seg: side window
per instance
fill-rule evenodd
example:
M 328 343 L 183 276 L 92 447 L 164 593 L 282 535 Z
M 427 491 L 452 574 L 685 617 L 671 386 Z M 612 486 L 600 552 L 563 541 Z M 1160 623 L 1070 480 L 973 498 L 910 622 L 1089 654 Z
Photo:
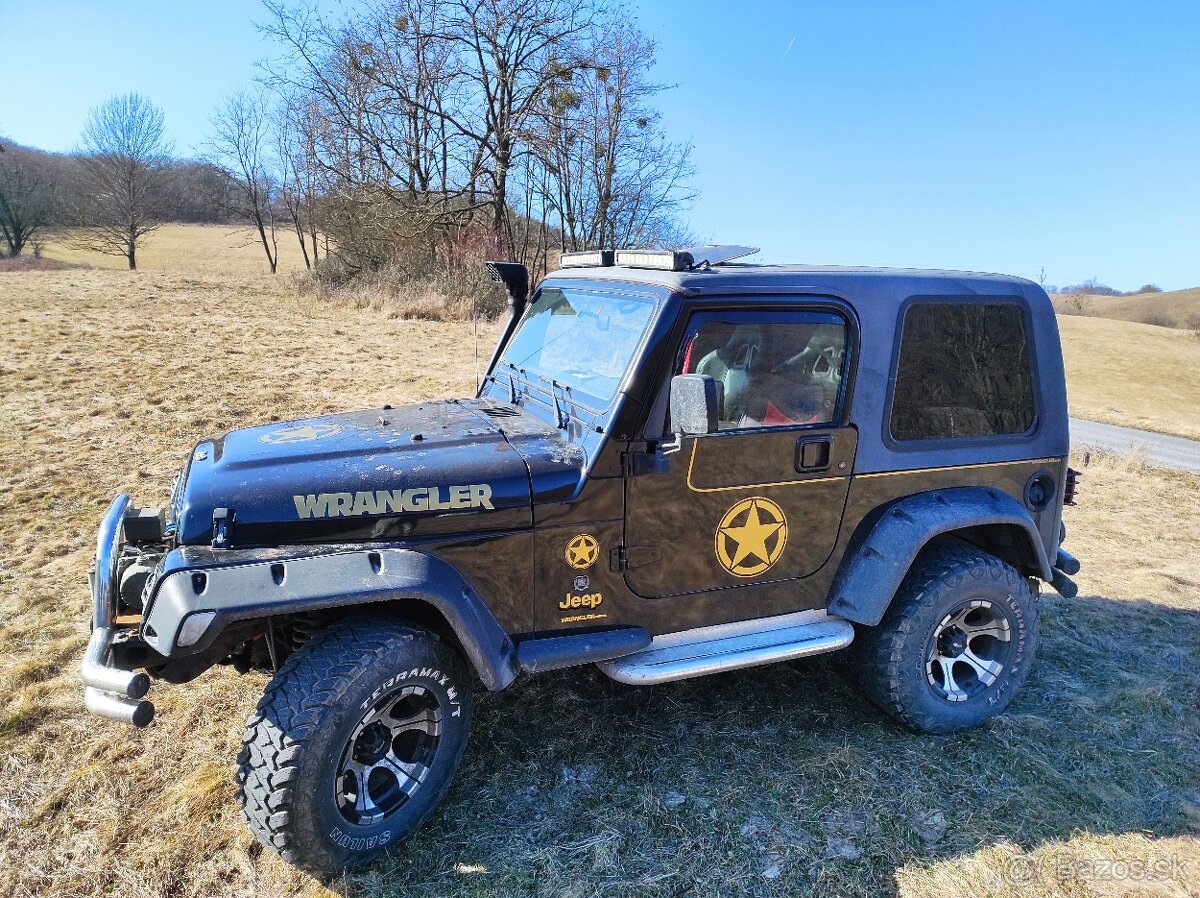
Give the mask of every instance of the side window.
M 891 434 L 896 441 L 1016 434 L 1026 432 L 1036 419 L 1028 339 L 1022 307 L 1013 303 L 936 303 L 910 304 L 904 316 L 890 420 Z
M 846 325 L 842 319 L 832 314 L 811 312 L 749 312 L 745 313 L 702 313 L 693 317 L 673 373 L 695 373 L 709 376 L 722 383 L 724 400 L 720 415 L 720 430 L 827 423 L 834 421 L 846 362 Z

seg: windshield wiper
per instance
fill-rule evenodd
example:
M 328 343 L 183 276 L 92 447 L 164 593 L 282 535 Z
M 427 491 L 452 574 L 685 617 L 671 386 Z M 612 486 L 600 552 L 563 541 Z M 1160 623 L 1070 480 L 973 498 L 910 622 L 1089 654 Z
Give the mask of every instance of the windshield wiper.
M 486 379 L 498 384 L 502 383 L 507 386 L 509 394 L 509 402 L 514 405 L 518 404 L 518 400 L 525 394 L 517 388 L 518 382 L 531 389 L 534 385 L 526 378 L 522 377 L 518 378 L 517 373 L 525 373 L 510 362 L 503 362 L 511 371 L 500 373 L 494 371 L 486 376 Z
M 561 391 L 564 399 L 567 399 L 571 388 L 548 376 L 539 374 L 538 378 L 542 381 L 550 385 L 552 389 L 550 394 L 553 400 L 554 409 L 556 424 L 557 427 L 565 430 L 569 423 L 569 419 L 563 410 L 560 400 L 559 394 L 553 391 L 556 389 Z
M 532 397 L 534 393 L 547 395 L 551 401 L 546 404 L 553 406 L 557 428 L 565 429 L 570 419 L 574 419 L 586 428 L 595 428 L 594 422 L 585 418 L 576 411 L 576 407 L 582 408 L 589 412 L 596 413 L 594 409 L 574 397 L 572 387 L 546 375 L 539 374 L 533 375 L 539 381 L 547 385 L 549 389 L 535 385 L 528 371 L 507 360 L 502 363 L 510 370 L 503 375 L 507 379 L 510 392 L 510 400 L 515 404 L 518 397 Z M 526 388 L 518 394 L 515 383 L 521 384 Z M 501 379 L 496 375 L 490 375 L 495 382 Z M 538 402 L 544 401 L 538 396 Z

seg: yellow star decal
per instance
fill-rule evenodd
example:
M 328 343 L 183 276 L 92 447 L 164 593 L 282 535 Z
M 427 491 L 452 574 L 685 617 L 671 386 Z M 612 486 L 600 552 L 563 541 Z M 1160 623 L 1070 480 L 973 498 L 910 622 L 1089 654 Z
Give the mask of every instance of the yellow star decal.
M 776 563 L 783 553 L 787 537 L 786 519 L 782 509 L 774 502 L 761 496 L 740 500 L 727 511 L 718 525 L 715 536 L 715 548 L 718 561 L 732 575 L 742 577 L 751 577 L 763 573 Z
M 597 560 L 599 553 L 598 543 L 594 537 L 588 534 L 580 534 L 570 540 L 565 551 L 566 561 L 570 567 L 581 570 L 591 567 Z

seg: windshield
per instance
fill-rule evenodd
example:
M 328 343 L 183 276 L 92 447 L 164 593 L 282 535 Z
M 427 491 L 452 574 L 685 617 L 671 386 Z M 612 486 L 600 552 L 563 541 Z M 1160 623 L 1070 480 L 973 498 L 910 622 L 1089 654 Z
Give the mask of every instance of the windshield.
M 582 392 L 607 404 L 616 394 L 651 319 L 655 306 L 651 300 L 589 293 L 569 288 L 546 287 L 530 306 L 505 349 L 498 366 L 500 370 L 523 369 L 529 376 L 551 379 L 572 392 Z

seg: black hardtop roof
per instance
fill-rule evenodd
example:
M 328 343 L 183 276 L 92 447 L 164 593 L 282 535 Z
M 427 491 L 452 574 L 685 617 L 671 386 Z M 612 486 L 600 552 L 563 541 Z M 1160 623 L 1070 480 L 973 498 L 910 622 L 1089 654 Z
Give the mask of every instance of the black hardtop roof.
M 1025 279 L 1004 275 L 945 270 L 787 264 L 773 265 L 734 263 L 687 271 L 675 271 L 615 266 L 583 267 L 559 270 L 548 275 L 547 280 L 617 281 L 661 287 L 685 295 L 702 295 L 708 293 L 757 293 L 776 290 L 789 291 L 814 288 L 852 295 L 892 295 L 900 299 L 924 293 L 939 295 L 1026 295 L 1043 292 L 1036 284 Z
M 840 298 L 853 308 L 861 324 L 856 378 L 850 418 L 860 433 L 855 465 L 859 474 L 946 465 L 968 465 L 1034 458 L 1059 458 L 1067 454 L 1069 443 L 1065 382 L 1056 316 L 1046 292 L 1034 282 L 1012 276 L 932 270 L 827 266 L 728 264 L 681 272 L 631 267 L 578 267 L 549 274 L 543 285 L 564 286 L 572 281 L 590 290 L 607 286 L 701 301 L 708 297 L 751 302 L 757 297 L 815 294 Z M 909 300 L 928 297 L 959 301 L 973 297 L 1009 299 L 1023 304 L 1027 310 L 1032 362 L 1038 394 L 1038 418 L 1034 432 L 1023 436 L 952 440 L 933 448 L 924 443 L 891 444 L 884 435 L 889 388 L 903 308 Z

